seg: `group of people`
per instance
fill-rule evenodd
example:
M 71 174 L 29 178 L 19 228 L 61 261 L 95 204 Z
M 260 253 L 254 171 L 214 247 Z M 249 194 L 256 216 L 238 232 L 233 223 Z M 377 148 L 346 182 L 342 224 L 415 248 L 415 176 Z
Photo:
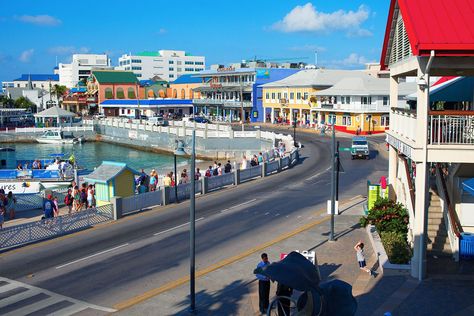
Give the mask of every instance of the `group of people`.
M 6 195 L 4 189 L 0 189 L 0 230 L 3 226 L 6 217 L 7 219 L 7 216 L 10 220 L 15 218 L 15 209 L 16 199 L 13 194 L 11 190 Z
M 214 161 L 214 164 L 208 167 L 205 172 L 204 176 L 208 178 L 211 177 L 216 176 L 220 176 L 224 174 L 230 173 L 232 170 L 232 165 L 229 159 L 226 164 L 223 167 L 220 162 Z M 196 180 L 198 180 L 201 178 L 201 174 L 199 168 L 197 168 L 196 175 Z
M 80 211 L 84 209 L 92 208 L 96 206 L 95 191 L 95 185 L 83 183 L 80 187 L 73 182 L 69 188 L 64 198 L 64 203 L 68 210 L 68 214 Z M 46 198 L 43 203 L 44 218 L 51 218 L 59 216 L 59 205 L 57 196 L 53 196 L 52 194 L 48 194 Z

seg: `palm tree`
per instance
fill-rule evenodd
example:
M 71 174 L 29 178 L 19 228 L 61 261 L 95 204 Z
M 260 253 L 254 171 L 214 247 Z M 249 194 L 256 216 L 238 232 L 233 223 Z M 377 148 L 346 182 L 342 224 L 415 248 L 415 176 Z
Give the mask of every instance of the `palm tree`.
M 62 98 L 65 94 L 67 91 L 67 87 L 62 85 L 55 84 L 52 89 L 51 92 L 52 95 L 56 96 L 57 99 L 59 103 L 58 105 L 61 105 L 62 99 Z

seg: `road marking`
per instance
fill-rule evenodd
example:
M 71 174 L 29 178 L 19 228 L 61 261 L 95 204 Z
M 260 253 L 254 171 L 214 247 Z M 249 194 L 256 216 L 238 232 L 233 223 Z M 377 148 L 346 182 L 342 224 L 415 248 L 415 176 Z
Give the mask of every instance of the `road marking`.
M 224 213 L 229 211 L 235 208 L 251 203 L 257 200 L 258 199 L 253 199 L 248 201 L 247 201 L 230 207 L 220 211 L 220 213 Z
M 72 261 L 67 263 L 56 267 L 56 269 L 59 269 L 75 263 L 76 263 L 92 258 L 118 249 L 129 245 L 129 243 L 126 243 L 121 245 L 102 251 L 88 256 Z
M 276 217 L 280 215 L 278 212 L 277 214 L 273 215 Z
M 332 168 L 330 167 L 329 167 L 323 171 L 320 172 L 304 180 L 307 181 L 308 181 L 318 177 L 323 174 L 327 172 Z
M 271 213 L 267 212 L 264 214 L 265 216 L 270 214 Z
M 154 234 L 154 236 L 155 236 L 169 232 L 182 227 L 186 226 L 190 224 L 190 222 L 187 222 L 185 223 L 171 228 Z M 197 219 L 194 221 L 197 222 L 204 219 L 204 217 L 201 217 Z
M 288 233 L 281 235 L 274 239 L 249 249 L 241 253 L 223 260 L 207 267 L 201 270 L 196 271 L 195 277 L 198 278 L 208 274 L 223 267 L 233 263 L 264 249 L 284 240 L 292 237 L 300 233 L 324 222 L 330 220 L 329 216 L 306 224 Z M 148 291 L 118 303 L 114 305 L 114 308 L 118 310 L 123 310 L 131 307 L 146 300 L 189 282 L 189 276 L 185 276 Z M 325 212 L 325 209 L 321 209 L 317 213 Z

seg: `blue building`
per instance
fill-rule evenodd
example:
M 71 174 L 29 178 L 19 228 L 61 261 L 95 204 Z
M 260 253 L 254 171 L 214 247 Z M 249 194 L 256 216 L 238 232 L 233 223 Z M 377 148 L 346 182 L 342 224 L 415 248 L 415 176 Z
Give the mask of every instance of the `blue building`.
M 197 112 L 210 117 L 215 120 L 222 121 L 241 121 L 242 112 L 246 122 L 263 122 L 265 118 L 262 102 L 262 90 L 261 85 L 267 83 L 283 79 L 299 71 L 299 69 L 275 68 L 219 68 L 215 70 L 207 70 L 199 73 L 197 77 L 201 78 L 202 84 L 193 90 L 200 93 L 200 98 L 193 99 L 193 103 Z

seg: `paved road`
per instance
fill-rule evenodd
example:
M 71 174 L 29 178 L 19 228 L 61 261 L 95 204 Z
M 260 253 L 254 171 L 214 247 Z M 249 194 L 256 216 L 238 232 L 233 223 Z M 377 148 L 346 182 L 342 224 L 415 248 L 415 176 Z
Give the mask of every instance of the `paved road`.
M 0 276 L 21 282 L 65 296 L 100 306 L 111 307 L 125 300 L 180 278 L 188 273 L 189 238 L 187 229 L 189 201 L 181 204 L 158 209 L 126 218 L 117 222 L 57 240 L 42 243 L 0 255 Z M 315 212 L 324 207 L 330 195 L 330 175 L 329 171 L 330 138 L 311 134 L 302 134 L 297 137 L 304 145 L 301 163 L 289 170 L 282 173 L 198 198 L 196 202 L 197 214 L 196 235 L 197 269 L 202 269 L 276 237 L 320 216 Z M 346 172 L 340 176 L 340 201 L 359 194 L 365 195 L 365 185 L 367 178 L 376 181 L 386 172 L 387 166 L 386 160 L 379 157 L 377 151 L 373 151 L 371 160 L 350 160 L 350 153 L 342 153 L 342 163 Z M 349 146 L 350 138 L 341 138 L 341 146 Z

